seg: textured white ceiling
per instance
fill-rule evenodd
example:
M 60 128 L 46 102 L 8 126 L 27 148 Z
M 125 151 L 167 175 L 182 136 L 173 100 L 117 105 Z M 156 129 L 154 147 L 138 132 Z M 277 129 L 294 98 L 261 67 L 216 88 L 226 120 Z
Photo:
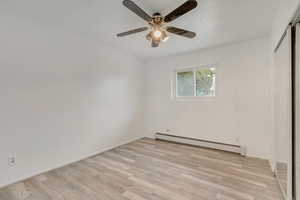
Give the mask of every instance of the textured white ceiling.
M 170 39 L 158 48 L 151 48 L 149 43 L 145 38 L 146 32 L 144 32 L 124 38 L 117 38 L 116 34 L 130 29 L 145 26 L 145 22 L 129 10 L 122 5 L 122 0 L 28 0 L 24 1 L 16 0 L 4 0 L 0 2 L 0 15 L 6 14 L 36 23 L 42 27 L 60 29 L 80 34 L 84 37 L 90 37 L 100 44 L 100 40 L 127 51 L 143 59 L 147 59 L 201 49 L 233 42 L 241 41 L 270 34 L 271 26 L 278 4 L 278 0 L 198 0 L 198 7 L 194 10 L 173 22 L 172 25 L 193 31 L 197 33 L 197 37 L 193 40 L 177 36 L 171 35 Z M 159 12 L 165 15 L 186 1 L 184 0 L 133 0 L 147 12 L 151 15 L 155 12 Z

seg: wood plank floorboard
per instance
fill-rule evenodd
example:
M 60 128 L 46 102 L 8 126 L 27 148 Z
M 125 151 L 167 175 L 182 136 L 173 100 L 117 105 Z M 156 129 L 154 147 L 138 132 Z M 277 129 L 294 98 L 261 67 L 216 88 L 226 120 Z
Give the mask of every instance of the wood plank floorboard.
M 282 200 L 279 187 L 270 169 L 269 162 L 265 160 L 254 158 L 243 157 L 237 154 L 160 141 L 147 138 L 143 138 L 98 155 L 61 168 L 50 171 L 21 182 L 0 189 L 0 200 Z

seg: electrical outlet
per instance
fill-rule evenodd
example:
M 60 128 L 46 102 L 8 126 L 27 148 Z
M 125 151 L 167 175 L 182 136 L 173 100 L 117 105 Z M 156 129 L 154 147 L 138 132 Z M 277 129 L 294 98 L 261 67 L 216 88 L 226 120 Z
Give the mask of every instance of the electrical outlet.
M 245 146 L 241 147 L 241 154 L 242 156 L 246 156 L 247 154 L 247 150 Z
M 14 166 L 16 163 L 16 157 L 12 156 L 8 157 L 8 165 L 10 166 Z

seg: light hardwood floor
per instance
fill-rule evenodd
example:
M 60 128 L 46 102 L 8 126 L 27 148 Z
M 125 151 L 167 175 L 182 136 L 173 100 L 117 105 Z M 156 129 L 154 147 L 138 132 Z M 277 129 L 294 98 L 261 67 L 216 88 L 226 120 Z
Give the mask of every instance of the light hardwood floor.
M 37 176 L 16 184 L 0 189 L 0 199 L 3 200 L 279 200 L 281 197 L 277 183 L 271 172 L 269 164 L 266 160 L 251 158 L 245 158 L 236 154 L 159 141 L 145 138 L 119 147 L 115 149 L 70 165 Z

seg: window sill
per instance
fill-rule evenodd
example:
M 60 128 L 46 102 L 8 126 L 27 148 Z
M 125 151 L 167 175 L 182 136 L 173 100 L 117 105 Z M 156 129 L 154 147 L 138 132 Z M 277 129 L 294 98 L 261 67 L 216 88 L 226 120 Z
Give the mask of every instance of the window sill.
M 202 97 L 173 97 L 172 100 L 177 101 L 214 101 L 216 100 L 216 96 L 204 96 Z

